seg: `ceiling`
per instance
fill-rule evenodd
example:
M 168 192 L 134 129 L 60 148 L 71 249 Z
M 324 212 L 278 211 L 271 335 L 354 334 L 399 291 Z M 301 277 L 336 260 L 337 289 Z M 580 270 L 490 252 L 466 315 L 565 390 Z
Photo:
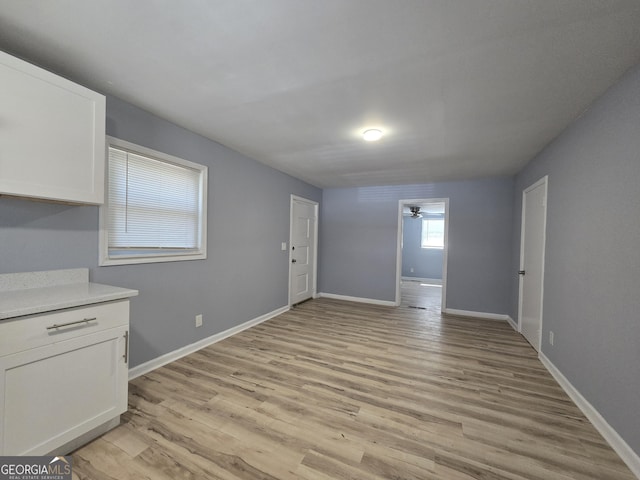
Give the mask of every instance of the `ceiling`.
M 560 133 L 629 68 L 640 61 L 640 1 L 634 0 L 187 0 L 0 0 L 0 48 L 90 87 L 121 98 L 180 125 L 317 186 L 330 187 L 406 184 L 513 174 Z M 361 132 L 375 126 L 385 133 L 379 142 L 363 142 Z

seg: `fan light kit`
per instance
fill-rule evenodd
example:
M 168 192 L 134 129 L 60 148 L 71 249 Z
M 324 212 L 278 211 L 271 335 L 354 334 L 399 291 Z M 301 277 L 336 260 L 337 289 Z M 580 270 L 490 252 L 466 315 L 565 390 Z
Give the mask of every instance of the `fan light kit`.
M 363 132 L 363 137 L 365 141 L 375 141 L 379 140 L 382 136 L 382 131 L 378 129 L 369 129 Z

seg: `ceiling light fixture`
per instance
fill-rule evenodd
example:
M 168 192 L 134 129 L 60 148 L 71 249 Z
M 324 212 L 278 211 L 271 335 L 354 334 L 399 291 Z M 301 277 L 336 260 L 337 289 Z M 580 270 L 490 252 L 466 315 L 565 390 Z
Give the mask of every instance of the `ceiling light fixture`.
M 379 140 L 382 136 L 382 131 L 378 129 L 369 129 L 363 132 L 363 137 L 365 141 L 375 141 Z

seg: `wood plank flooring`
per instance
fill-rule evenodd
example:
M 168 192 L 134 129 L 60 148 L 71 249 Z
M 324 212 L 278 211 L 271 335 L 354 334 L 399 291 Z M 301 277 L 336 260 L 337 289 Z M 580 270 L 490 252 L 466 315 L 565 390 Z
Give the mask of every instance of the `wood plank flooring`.
M 130 382 L 130 406 L 121 426 L 73 453 L 75 479 L 300 479 L 304 480 L 365 479 L 511 480 L 630 479 L 635 478 L 540 363 L 534 350 L 507 323 L 441 316 L 435 306 L 440 297 L 433 290 L 422 296 L 418 283 L 403 288 L 403 303 L 399 309 L 322 299 L 307 302 L 278 317 L 172 363 Z

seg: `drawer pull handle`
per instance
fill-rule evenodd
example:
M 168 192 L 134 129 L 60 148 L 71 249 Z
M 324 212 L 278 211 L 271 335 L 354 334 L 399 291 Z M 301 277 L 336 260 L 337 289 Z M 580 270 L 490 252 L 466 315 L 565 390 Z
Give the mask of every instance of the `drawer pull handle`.
M 58 329 L 64 327 L 86 323 L 84 324 L 97 320 L 96 316 L 91 318 L 86 318 L 82 320 L 75 321 L 61 324 L 54 324 L 45 328 L 48 330 Z
M 126 364 L 128 364 L 129 348 L 129 334 L 128 330 L 127 330 L 124 335 L 125 349 L 124 355 L 123 356 L 125 365 Z

